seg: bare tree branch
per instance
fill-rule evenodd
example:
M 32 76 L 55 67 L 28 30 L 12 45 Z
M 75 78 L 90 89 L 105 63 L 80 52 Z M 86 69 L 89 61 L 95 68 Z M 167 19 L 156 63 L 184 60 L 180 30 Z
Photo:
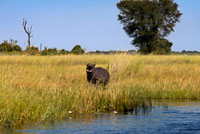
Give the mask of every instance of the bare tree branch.
M 27 27 L 27 21 L 24 17 L 23 19 L 23 23 L 22 23 L 24 30 L 28 37 L 28 42 L 27 40 L 29 48 L 31 44 L 31 43 L 30 39 L 34 36 L 31 35 L 32 28 L 32 24 L 30 28 Z

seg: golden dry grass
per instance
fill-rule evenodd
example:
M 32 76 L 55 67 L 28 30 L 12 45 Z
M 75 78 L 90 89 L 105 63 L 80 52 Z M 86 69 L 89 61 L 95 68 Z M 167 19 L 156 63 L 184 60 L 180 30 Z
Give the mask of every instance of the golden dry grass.
M 41 56 L 0 56 L 0 124 L 8 124 L 10 121 L 12 125 L 17 125 L 31 121 L 37 121 L 61 119 L 67 117 L 70 111 L 74 113 L 95 112 L 110 112 L 116 110 L 120 112 L 130 109 L 135 110 L 139 107 L 147 108 L 145 107 L 151 104 L 151 99 L 200 99 L 200 56 L 156 56 L 150 55 L 146 56 L 136 55 L 116 54 L 118 55 L 78 55 L 56 56 L 49 56 L 45 57 Z M 111 78 L 105 91 L 101 86 L 97 90 L 95 86 L 88 84 L 86 77 L 86 63 L 94 63 L 109 70 Z

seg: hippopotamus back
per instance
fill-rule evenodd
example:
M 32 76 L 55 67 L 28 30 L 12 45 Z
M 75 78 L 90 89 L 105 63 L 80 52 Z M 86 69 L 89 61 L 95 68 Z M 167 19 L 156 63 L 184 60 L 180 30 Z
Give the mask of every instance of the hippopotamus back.
M 108 83 L 109 77 L 110 77 L 108 71 L 103 68 L 99 67 L 95 68 L 95 65 L 93 64 L 87 64 L 87 78 L 88 82 L 92 83 L 93 84 L 104 84 L 104 86 Z

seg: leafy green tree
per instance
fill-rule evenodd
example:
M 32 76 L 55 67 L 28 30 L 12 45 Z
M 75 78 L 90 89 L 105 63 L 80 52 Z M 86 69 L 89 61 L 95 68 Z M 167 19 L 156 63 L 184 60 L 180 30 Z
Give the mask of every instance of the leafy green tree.
M 81 47 L 80 45 L 78 45 L 74 46 L 74 47 L 71 51 L 72 54 L 84 54 L 85 52 Z
M 176 3 L 172 0 L 121 0 L 121 1 L 117 3 L 117 6 L 120 11 L 120 12 L 118 16 L 118 20 L 123 24 L 125 32 L 129 35 L 129 37 L 133 38 L 132 44 L 138 48 L 140 52 L 145 53 L 151 53 L 155 51 L 157 52 L 160 48 L 161 49 L 165 51 L 165 47 L 167 52 L 169 48 L 168 47 L 173 45 L 166 43 L 167 40 L 163 38 L 167 36 L 174 30 L 175 23 L 180 21 L 179 20 L 180 16 L 182 15 L 178 9 L 178 4 Z M 166 47 L 162 46 L 168 44 L 170 46 Z

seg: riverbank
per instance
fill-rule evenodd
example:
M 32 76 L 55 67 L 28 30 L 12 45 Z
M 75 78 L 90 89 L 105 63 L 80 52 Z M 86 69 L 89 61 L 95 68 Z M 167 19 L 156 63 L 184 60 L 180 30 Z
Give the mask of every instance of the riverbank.
M 73 133 L 77 134 L 94 133 L 100 134 L 104 133 L 109 134 L 117 133 L 121 134 L 128 133 L 147 134 L 152 133 L 168 133 L 172 134 L 183 133 L 200 133 L 199 126 L 200 118 L 197 118 L 199 114 L 200 108 L 199 106 L 200 102 L 192 101 L 186 102 L 188 101 L 180 101 L 176 102 L 172 101 L 169 102 L 167 101 L 157 102 L 158 105 L 155 104 L 155 106 L 145 114 L 140 112 L 136 115 L 130 113 L 126 114 L 122 114 L 118 113 L 119 114 L 110 113 L 84 114 L 80 114 L 77 116 L 71 116 L 62 120 L 58 120 L 51 122 L 44 122 L 25 124 L 24 126 L 13 128 L 0 128 L 0 133 L 12 134 L 27 133 L 33 133 L 37 134 L 44 133 Z
M 169 99 L 173 100 L 178 99 L 192 99 L 199 100 L 200 96 L 199 84 L 200 82 L 200 56 L 153 56 L 128 55 L 125 54 L 121 55 L 77 55 L 55 56 L 0 56 L 0 107 L 0 125 L 17 125 L 24 124 L 31 121 L 38 121 L 53 120 L 65 118 L 71 114 L 82 113 L 88 113 L 111 112 L 115 111 L 120 112 L 126 112 L 127 110 L 136 111 L 137 108 L 146 108 L 152 104 L 151 100 L 155 100 Z M 95 86 L 88 84 L 86 77 L 86 63 L 95 63 L 97 67 L 100 66 L 109 70 L 111 78 L 106 90 L 100 87 L 97 90 Z

